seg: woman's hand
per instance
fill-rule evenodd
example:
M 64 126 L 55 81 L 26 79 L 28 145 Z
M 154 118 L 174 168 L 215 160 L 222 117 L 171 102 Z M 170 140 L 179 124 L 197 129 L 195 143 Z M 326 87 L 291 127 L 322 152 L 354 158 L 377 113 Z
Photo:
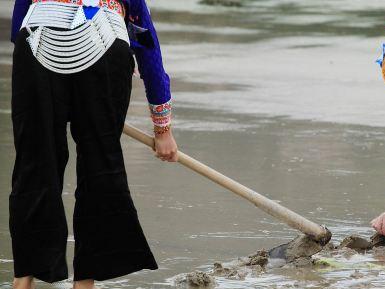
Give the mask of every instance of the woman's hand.
M 371 223 L 372 227 L 380 234 L 385 236 L 385 212 L 378 217 L 372 220 Z
M 156 156 L 159 158 L 164 161 L 175 162 L 177 161 L 177 145 L 173 136 L 171 130 L 168 131 L 162 134 L 155 134 L 155 148 Z

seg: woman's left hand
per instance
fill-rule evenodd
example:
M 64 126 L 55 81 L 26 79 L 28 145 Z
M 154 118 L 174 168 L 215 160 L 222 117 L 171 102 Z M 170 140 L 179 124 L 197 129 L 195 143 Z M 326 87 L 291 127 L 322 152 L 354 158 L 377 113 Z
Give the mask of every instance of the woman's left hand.
M 168 131 L 162 134 L 155 134 L 155 148 L 154 148 L 157 157 L 164 161 L 175 162 L 177 161 L 177 152 L 178 150 L 177 145 L 173 136 L 171 130 Z
M 378 217 L 372 220 L 371 223 L 372 227 L 379 233 L 385 236 L 385 212 Z

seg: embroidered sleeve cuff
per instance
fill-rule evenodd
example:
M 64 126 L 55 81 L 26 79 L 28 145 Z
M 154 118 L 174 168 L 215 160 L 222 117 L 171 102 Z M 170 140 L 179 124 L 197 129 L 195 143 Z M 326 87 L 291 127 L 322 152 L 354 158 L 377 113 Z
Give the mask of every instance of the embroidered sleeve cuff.
M 172 104 L 171 99 L 170 101 L 160 104 L 157 105 L 149 104 L 149 108 L 150 110 L 151 116 L 154 126 L 163 127 L 169 126 L 171 123 L 171 116 Z

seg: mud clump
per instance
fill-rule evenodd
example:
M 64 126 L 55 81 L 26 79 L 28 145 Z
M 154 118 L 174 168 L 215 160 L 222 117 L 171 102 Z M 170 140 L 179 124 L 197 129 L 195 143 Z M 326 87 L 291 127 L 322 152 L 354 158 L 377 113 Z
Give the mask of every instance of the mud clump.
M 213 273 L 215 276 L 226 277 L 232 276 L 238 272 L 234 269 L 229 268 L 225 267 L 220 263 L 216 262 L 215 264 L 214 262 L 214 268 Z
M 214 284 L 215 282 L 213 278 L 209 275 L 206 273 L 198 271 L 190 273 L 188 273 L 186 278 L 189 285 L 201 287 L 206 287 Z
M 372 243 L 365 239 L 357 235 L 352 235 L 345 238 L 338 247 L 338 249 L 344 248 L 348 248 L 359 251 L 362 251 L 371 249 L 373 247 Z
M 266 266 L 269 260 L 269 256 L 268 252 L 264 250 L 260 250 L 255 254 L 249 256 L 249 261 L 244 265 L 251 266 L 258 265 L 262 267 L 263 268 Z
M 248 275 L 255 275 L 253 276 L 259 275 L 265 272 L 265 267 L 268 262 L 268 254 L 266 251 L 262 250 L 244 259 L 239 259 L 237 262 L 229 263 L 226 266 L 218 262 L 214 263 L 214 268 L 212 274 L 217 277 L 224 277 L 230 279 L 243 280 Z
M 241 268 L 237 270 L 238 269 L 224 267 L 221 263 L 215 263 L 214 265 L 214 269 L 213 274 L 216 276 L 220 277 L 224 277 L 228 279 L 239 280 L 244 280 L 248 273 L 248 271 Z
M 315 262 L 315 261 L 313 258 L 309 257 L 300 257 L 292 261 L 283 267 L 286 268 L 306 268 L 314 266 Z
M 176 287 L 181 288 L 181 287 L 190 288 L 213 288 L 216 284 L 214 277 L 207 273 L 200 271 L 196 271 L 189 273 L 180 275 L 175 278 L 174 282 Z

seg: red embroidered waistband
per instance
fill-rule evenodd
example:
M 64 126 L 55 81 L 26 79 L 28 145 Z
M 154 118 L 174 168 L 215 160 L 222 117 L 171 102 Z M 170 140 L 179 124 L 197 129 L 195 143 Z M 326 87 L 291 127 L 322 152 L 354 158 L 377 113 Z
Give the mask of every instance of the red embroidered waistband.
M 95 2 L 99 2 L 99 7 L 104 7 L 109 9 L 115 11 L 120 14 L 124 17 L 125 16 L 125 12 L 124 7 L 118 0 L 100 0 Z M 78 0 L 32 0 L 33 3 L 42 2 L 46 2 L 53 1 L 57 2 L 73 4 L 80 5 L 86 5 L 89 0 L 88 1 Z

